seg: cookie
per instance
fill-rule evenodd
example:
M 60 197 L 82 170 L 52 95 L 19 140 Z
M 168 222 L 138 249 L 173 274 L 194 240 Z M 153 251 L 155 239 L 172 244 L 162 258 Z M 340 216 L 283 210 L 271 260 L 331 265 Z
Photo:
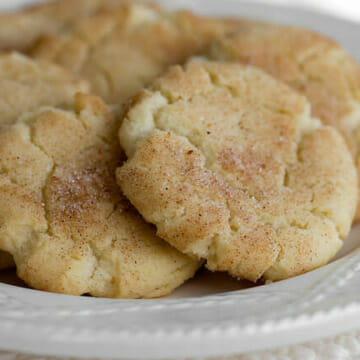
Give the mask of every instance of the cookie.
M 80 79 L 68 71 L 45 61 L 35 61 L 23 55 L 14 52 L 8 54 L 0 55 L 0 132 L 3 127 L 13 123 L 25 113 L 33 111 L 43 106 L 55 106 L 72 107 L 74 102 L 74 95 L 78 92 L 87 92 L 89 89 L 89 84 L 85 81 Z
M 34 288 L 75 295 L 90 293 L 97 296 L 120 297 L 151 297 L 166 294 L 193 274 L 199 264 L 184 256 L 156 237 L 153 229 L 145 223 L 120 192 L 115 179 L 115 169 L 121 162 L 123 154 L 119 147 L 116 133 L 120 122 L 111 114 L 100 99 L 84 94 L 88 89 L 88 84 L 68 71 L 42 61 L 38 62 L 15 53 L 0 56 L 0 247 L 14 256 L 19 276 Z
M 0 270 L 2 270 L 13 267 L 14 265 L 14 263 L 13 259 L 10 254 L 6 253 L 7 252 L 0 251 Z
M 335 126 L 346 139 L 353 155 L 360 176 L 360 68 L 358 63 L 337 43 L 321 35 L 308 30 L 289 26 L 258 24 L 254 26 L 249 26 L 240 33 L 233 34 L 214 43 L 208 54 L 211 59 L 237 61 L 259 67 L 290 86 L 308 98 L 312 107 L 312 115 L 322 120 L 323 124 Z M 360 201 L 356 215 L 356 220 L 360 220 Z
M 187 11 L 168 12 L 159 8 L 143 4 L 124 5 L 119 11 L 105 12 L 77 22 L 60 36 L 44 38 L 32 51 L 33 57 L 45 59 L 59 64 L 73 71 L 89 81 L 95 94 L 101 96 L 107 103 L 118 104 L 127 99 L 153 80 L 170 65 L 184 62 L 189 56 L 202 52 L 211 41 L 231 30 L 247 26 L 249 22 L 210 19 L 197 16 Z
M 14 53 L 4 55 L 0 55 L 0 132 L 5 127 L 15 122 L 24 113 L 34 110 L 41 106 L 54 105 L 61 105 L 63 106 L 72 105 L 75 93 L 81 91 L 87 91 L 89 86 L 85 81 L 81 80 L 68 71 L 62 69 L 57 66 L 42 61 L 36 62 L 22 55 Z M 0 269 L 5 269 L 14 266 L 12 258 L 9 254 L 0 251 Z M 3 164 L 5 164 L 6 159 L 3 159 Z
M 156 237 L 154 229 L 144 221 L 123 196 L 115 181 L 115 168 L 121 164 L 123 154 L 117 140 L 116 133 L 119 126 L 118 121 L 99 98 L 84 94 L 77 94 L 73 108 L 46 107 L 24 114 L 18 121 L 1 132 L 0 139 L 0 247 L 14 256 L 19 276 L 32 288 L 73 295 L 90 294 L 95 296 L 132 298 L 161 296 L 168 293 L 194 274 L 199 264 Z
M 341 135 L 334 128 L 325 126 L 310 115 L 310 106 L 305 97 L 256 68 L 234 63 L 202 61 L 192 61 L 184 67 L 174 66 L 135 98 L 126 115 L 120 130 L 120 140 L 129 160 L 117 170 L 117 179 L 124 193 L 148 222 L 156 225 L 158 235 L 181 251 L 197 259 L 206 259 L 209 270 L 226 271 L 234 276 L 255 281 L 262 277 L 271 280 L 278 280 L 301 274 L 325 264 L 336 254 L 349 231 L 356 206 L 357 178 L 351 155 Z
M 9 50 L 26 51 L 30 49 L 42 35 L 55 34 L 59 33 L 78 20 L 91 15 L 99 11 L 115 9 L 127 2 L 134 2 L 137 0 L 57 0 L 35 5 L 13 12 L 0 14 L 0 50 Z

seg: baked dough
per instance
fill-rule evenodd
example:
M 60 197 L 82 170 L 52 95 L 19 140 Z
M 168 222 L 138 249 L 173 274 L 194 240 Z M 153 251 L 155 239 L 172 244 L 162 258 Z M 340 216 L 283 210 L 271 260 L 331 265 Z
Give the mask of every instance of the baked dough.
M 114 104 L 122 103 L 152 81 L 170 65 L 182 63 L 190 56 L 202 52 L 215 39 L 232 30 L 248 26 L 249 21 L 240 21 L 222 20 L 200 17 L 186 11 L 169 12 L 159 8 L 145 4 L 125 5 L 117 11 L 105 12 L 79 21 L 71 27 L 60 36 L 44 38 L 32 51 L 33 57 L 45 59 L 59 64 L 73 71 L 89 81 L 95 94 L 103 98 L 107 103 Z
M 290 86 L 307 97 L 312 107 L 312 115 L 321 119 L 324 124 L 336 127 L 346 139 L 354 158 L 360 176 L 360 66 L 341 46 L 329 38 L 305 29 L 288 26 L 264 24 L 250 24 L 241 32 L 235 33 L 214 43 L 207 55 L 212 59 L 234 61 L 257 66 Z M 360 216 L 360 202 L 359 202 L 355 220 L 359 222 Z
M 20 10 L 8 13 L 4 13 L 0 14 L 0 50 L 7 50 L 28 51 L 42 35 L 59 34 L 67 28 L 81 19 L 92 15 L 100 11 L 113 10 L 120 7 L 125 3 L 137 1 L 135 0 L 56 0 L 26 7 Z
M 116 137 L 118 122 L 99 98 L 84 94 L 78 94 L 73 109 L 66 110 L 48 107 L 27 114 L 0 134 L 0 240 L 0 247 L 14 256 L 19 277 L 35 289 L 73 295 L 90 294 L 94 296 L 130 298 L 155 297 L 165 295 L 194 275 L 199 263 L 182 254 L 157 237 L 153 228 L 145 223 L 124 197 L 116 183 L 115 170 L 122 162 L 123 155 Z
M 256 68 L 234 63 L 201 61 L 192 61 L 184 67 L 174 66 L 135 98 L 120 129 L 120 141 L 129 159 L 117 172 L 118 181 L 124 193 L 147 221 L 156 225 L 159 236 L 183 252 L 197 259 L 206 259 L 209 270 L 226 271 L 234 276 L 255 281 L 262 277 L 271 280 L 279 280 L 300 274 L 326 264 L 337 252 L 350 229 L 356 205 L 357 191 L 357 177 L 353 161 L 343 138 L 334 128 L 324 126 L 310 115 L 310 106 L 305 97 Z
M 36 110 L 42 106 L 61 106 L 65 108 L 73 106 L 74 100 L 74 95 L 78 92 L 88 92 L 89 88 L 89 84 L 67 70 L 63 69 L 56 65 L 51 64 L 44 61 L 35 61 L 23 55 L 14 52 L 12 53 L 0 55 L 0 131 L 5 126 L 17 121 L 22 114 Z
M 14 262 L 12 256 L 6 252 L 0 251 L 0 270 L 2 270 L 10 268 L 14 266 Z
M 66 106 L 72 103 L 76 92 L 83 91 L 87 91 L 89 85 L 84 81 L 65 70 L 61 69 L 57 66 L 49 64 L 43 61 L 35 62 L 25 56 L 15 53 L 5 54 L 0 56 L 0 130 L 16 121 L 20 115 L 29 111 L 36 109 L 40 106 L 60 104 Z M 15 266 L 11 256 L 4 252 L 0 251 L 0 270 Z

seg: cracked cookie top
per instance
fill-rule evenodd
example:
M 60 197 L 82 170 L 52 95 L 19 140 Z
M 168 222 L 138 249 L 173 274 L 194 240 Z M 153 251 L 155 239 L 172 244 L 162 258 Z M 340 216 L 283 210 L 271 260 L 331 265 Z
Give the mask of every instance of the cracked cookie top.
M 76 87 L 72 76 L 55 66 L 41 65 L 18 55 L 0 57 L 0 92 L 14 91 L 0 101 L 0 109 L 6 125 L 0 127 L 0 249 L 8 252 L 14 257 L 19 275 L 27 284 L 37 289 L 75 295 L 89 293 L 95 296 L 134 298 L 165 295 L 193 275 L 199 264 L 180 253 L 155 235 L 155 230 L 143 220 L 124 197 L 115 181 L 115 169 L 121 165 L 124 155 L 119 145 L 117 135 L 119 121 L 99 98 L 83 93 L 74 94 L 75 90 L 86 89 L 81 81 Z M 10 116 L 5 116 L 10 100 L 16 108 Z M 23 98 L 29 101 L 23 103 Z
M 195 258 L 206 259 L 208 269 L 228 272 L 234 276 L 255 281 L 262 276 L 266 279 L 279 280 L 311 270 L 328 262 L 342 245 L 342 239 L 348 234 L 356 206 L 357 178 L 351 155 L 341 135 L 334 129 L 323 125 L 310 115 L 310 106 L 304 97 L 256 68 L 233 63 L 201 61 L 191 61 L 183 67 L 173 66 L 147 90 L 142 91 L 134 100 L 126 115 L 120 130 L 120 140 L 129 160 L 117 170 L 118 181 L 124 193 L 147 221 L 156 225 L 159 236 L 183 252 Z
M 54 0 L 49 2 L 33 5 L 17 11 L 0 14 L 0 51 L 9 50 L 28 51 L 42 35 L 59 34 L 72 24 L 83 18 L 90 16 L 100 11 L 107 11 L 117 9 L 125 3 L 136 2 L 136 0 Z
M 74 103 L 74 95 L 78 92 L 88 92 L 89 88 L 88 83 L 69 71 L 44 61 L 35 61 L 23 55 L 14 52 L 8 54 L 0 55 L 0 132 L 2 126 L 16 122 L 19 117 L 23 114 L 37 109 L 42 106 L 54 106 L 71 107 Z
M 312 115 L 322 120 L 324 124 L 336 127 L 345 137 L 355 159 L 359 175 L 360 168 L 360 66 L 339 44 L 321 35 L 305 29 L 288 26 L 264 24 L 256 24 L 252 26 L 247 26 L 242 32 L 234 33 L 214 43 L 211 47 L 208 55 L 211 59 L 218 60 L 238 61 L 242 63 L 257 66 L 290 86 L 307 97 L 312 107 Z M 356 219 L 360 220 L 360 204 L 358 204 Z
M 202 52 L 210 42 L 229 31 L 249 23 L 240 21 L 226 21 L 200 17 L 186 11 L 168 12 L 158 7 L 146 4 L 125 5 L 116 11 L 104 12 L 78 22 L 64 31 L 61 36 L 44 38 L 34 49 L 31 53 L 36 57 L 46 59 L 58 63 L 75 72 L 91 82 L 93 91 L 108 103 L 119 104 L 137 92 L 160 74 L 170 65 L 182 63 L 190 56 Z

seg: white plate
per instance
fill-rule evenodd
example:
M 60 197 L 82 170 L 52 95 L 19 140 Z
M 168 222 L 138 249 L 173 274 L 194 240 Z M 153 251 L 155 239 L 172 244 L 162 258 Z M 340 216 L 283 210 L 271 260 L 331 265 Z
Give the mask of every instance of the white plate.
M 179 289 L 170 298 L 151 300 L 115 300 L 65 296 L 35 291 L 18 286 L 0 283 L 0 349 L 61 356 L 142 359 L 180 358 L 227 355 L 298 343 L 346 331 L 360 326 L 360 250 L 358 242 L 360 238 L 360 225 L 352 232 L 336 261 L 316 271 L 288 280 L 263 286 L 251 287 L 249 283 L 235 281 L 224 275 L 213 275 L 205 272 Z M 238 15 L 307 26 L 336 38 L 356 57 L 360 60 L 360 47 L 358 41 L 360 33 L 360 25 L 303 10 L 290 9 L 228 0 L 188 0 L 171 1 L 172 6 L 188 7 L 206 14 Z M 0 7 L 9 4 L 1 0 Z

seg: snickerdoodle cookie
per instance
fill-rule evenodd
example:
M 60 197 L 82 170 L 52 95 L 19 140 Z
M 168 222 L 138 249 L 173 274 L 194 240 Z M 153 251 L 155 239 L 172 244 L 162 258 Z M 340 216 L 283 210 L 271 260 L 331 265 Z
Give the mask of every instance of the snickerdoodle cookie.
M 164 296 L 192 276 L 198 267 L 198 263 L 183 255 L 155 235 L 155 230 L 143 220 L 123 196 L 115 181 L 115 168 L 121 164 L 123 155 L 116 137 L 118 122 L 99 98 L 84 94 L 78 94 L 73 108 L 66 110 L 53 107 L 40 108 L 36 111 L 25 114 L 15 123 L 0 133 L 0 248 L 12 254 L 16 263 L 18 274 L 27 284 L 37 289 L 73 295 L 88 293 L 95 296 L 132 298 Z
M 181 254 L 156 236 L 153 228 L 145 223 L 124 197 L 116 183 L 115 170 L 124 156 L 117 139 L 119 121 L 99 98 L 81 93 L 88 90 L 88 85 L 71 73 L 55 65 L 34 61 L 18 54 L 0 55 L 0 248 L 14 256 L 19 276 L 34 288 L 68 294 L 80 295 L 86 292 L 96 296 L 117 297 L 152 297 L 166 294 L 193 275 L 199 264 Z
M 136 97 L 126 115 L 120 131 L 120 141 L 129 159 L 117 172 L 118 181 L 124 193 L 147 221 L 156 225 L 159 236 L 183 252 L 197 259 L 205 259 L 210 270 L 228 271 L 231 275 L 255 281 L 262 276 L 267 279 L 277 280 L 303 273 L 325 264 L 335 255 L 349 231 L 355 210 L 357 195 L 357 178 L 351 155 L 341 135 L 333 128 L 325 126 L 310 115 L 310 106 L 305 97 L 256 68 L 234 63 L 191 61 L 185 67 L 175 66 Z
M 134 2 L 137 0 L 56 0 L 48 2 L 42 3 L 30 6 L 13 12 L 0 14 L 0 50 L 8 50 L 27 51 L 32 47 L 41 36 L 51 34 L 55 35 L 60 33 L 73 24 L 81 19 L 92 15 L 100 11 L 110 11 L 120 7 L 125 3 Z
M 264 24 L 257 24 L 253 26 L 248 26 L 241 32 L 235 33 L 216 42 L 212 45 L 208 54 L 211 59 L 236 61 L 246 64 L 254 65 L 269 73 L 273 76 L 289 85 L 308 98 L 312 108 L 312 115 L 321 119 L 324 124 L 336 127 L 346 139 L 353 155 L 360 176 L 360 66 L 340 45 L 330 39 L 306 29 L 288 26 Z M 360 220 L 360 204 L 359 202 L 356 217 L 356 221 Z
M 153 80 L 170 65 L 182 63 L 190 56 L 202 52 L 215 39 L 234 29 L 239 29 L 248 25 L 248 21 L 229 21 L 202 17 L 195 15 L 188 11 L 179 11 L 171 12 L 146 4 L 132 4 L 123 6 L 116 11 L 104 12 L 77 22 L 60 36 L 44 38 L 32 51 L 32 55 L 37 58 L 46 59 L 59 64 L 75 72 L 91 83 L 93 91 L 108 103 L 117 105 L 127 99 Z
M 14 262 L 12 256 L 6 252 L 0 251 L 0 270 L 3 270 L 14 266 Z
M 36 110 L 42 106 L 53 106 L 72 107 L 74 102 L 74 95 L 78 92 L 86 92 L 90 89 L 88 83 L 69 71 L 44 61 L 35 61 L 23 55 L 14 52 L 12 53 L 0 55 L 0 131 L 5 126 L 17 121 L 22 114 Z

